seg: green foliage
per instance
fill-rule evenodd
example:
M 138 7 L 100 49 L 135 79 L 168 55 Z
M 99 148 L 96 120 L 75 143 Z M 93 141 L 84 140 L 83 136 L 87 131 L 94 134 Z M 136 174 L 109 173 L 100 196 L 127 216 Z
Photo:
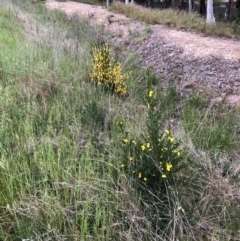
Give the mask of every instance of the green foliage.
M 82 106 L 81 111 L 81 121 L 83 125 L 88 125 L 95 130 L 96 129 L 102 129 L 104 128 L 105 118 L 105 112 L 106 112 L 96 101 L 92 100 L 86 104 Z
M 148 186 L 152 187 L 157 188 L 163 192 L 166 186 L 164 180 L 168 180 L 168 184 L 169 183 L 173 184 L 173 178 L 174 174 L 180 170 L 182 158 L 181 153 L 177 148 L 179 147 L 178 143 L 175 143 L 174 138 L 170 131 L 166 130 L 166 135 L 161 134 L 156 141 L 154 137 L 145 138 L 145 142 L 140 142 L 140 140 L 133 140 L 135 139 L 128 140 L 128 138 L 123 139 L 124 151 L 125 152 L 123 164 L 121 166 L 123 170 L 127 169 L 127 172 L 131 174 L 135 178 L 144 181 Z
M 205 116 L 209 123 L 224 124 L 228 118 L 233 119 L 225 127 L 229 130 L 230 123 L 235 127 L 236 113 L 226 110 L 223 105 L 208 109 L 208 102 L 200 95 L 187 100 L 184 106 L 184 114 L 179 119 L 179 94 L 174 86 L 164 89 L 160 85 L 161 81 L 157 76 L 149 72 L 144 79 L 146 71 L 129 64 L 128 68 L 135 74 L 128 82 L 128 95 L 124 98 L 117 98 L 108 92 L 95 87 L 89 80 L 91 69 L 91 46 L 99 41 L 97 28 L 90 26 L 88 22 L 75 18 L 69 19 L 58 11 L 48 12 L 42 4 L 30 4 L 27 0 L 19 1 L 15 0 L 19 10 L 1 9 L 0 17 L 2 26 L 0 48 L 0 178 L 0 240 L 7 240 L 120 240 L 238 240 L 240 210 L 236 204 L 239 200 L 238 171 L 238 161 L 230 162 L 227 148 L 223 148 L 225 157 L 224 162 L 221 152 L 214 153 L 219 146 L 212 145 L 211 157 L 200 145 L 198 152 L 186 142 L 185 131 L 197 147 L 197 137 L 204 144 L 203 131 L 196 137 L 197 129 Z M 23 28 L 18 19 L 29 18 Z M 24 28 L 32 39 L 24 39 Z M 28 11 L 27 15 L 17 12 L 23 8 Z M 225 133 L 222 127 L 216 125 L 216 129 Z M 214 116 L 215 123 L 207 119 Z M 209 130 L 205 125 L 204 130 L 208 134 Z M 225 116 L 224 122 L 218 121 Z
M 116 93 L 121 95 L 125 95 L 127 92 L 127 87 L 126 80 L 128 77 L 129 73 L 127 73 L 123 74 L 121 64 L 116 61 L 115 59 L 110 56 L 110 52 L 109 47 L 106 43 L 102 44 L 98 45 L 100 46 L 94 46 L 92 49 L 92 61 L 93 65 L 92 70 L 90 74 L 91 81 L 95 83 L 98 86 L 102 86 L 106 89 L 111 91 L 112 93 Z
M 209 100 L 208 99 L 206 95 L 202 95 L 198 93 L 193 93 L 187 98 L 186 102 L 186 106 L 187 105 L 190 107 L 195 108 L 199 108 L 197 109 L 201 110 L 205 108 L 207 108 Z
M 237 124 L 237 120 L 235 116 L 233 111 L 226 109 L 228 108 L 222 109 L 221 106 L 217 107 L 212 107 L 212 109 L 206 109 L 206 97 L 201 97 L 198 95 L 194 95 L 189 97 L 186 101 L 186 103 L 183 108 L 182 115 L 183 122 L 185 130 L 191 135 L 194 144 L 198 147 L 207 150 L 232 150 L 236 146 Z
M 167 193 L 165 180 L 167 180 L 169 186 L 174 184 L 174 175 L 186 166 L 183 162 L 183 156 L 180 150 L 180 143 L 176 141 L 170 129 L 165 130 L 161 130 L 162 124 L 162 111 L 161 107 L 165 108 L 169 103 L 169 107 L 173 100 L 168 96 L 172 96 L 172 88 L 168 93 L 160 105 L 158 104 L 159 100 L 156 97 L 151 85 L 155 83 L 155 76 L 149 72 L 147 76 L 148 80 L 148 92 L 145 100 L 148 111 L 147 122 L 147 132 L 142 138 L 137 140 L 125 138 L 123 140 L 124 160 L 121 166 L 126 172 L 135 178 L 144 182 L 148 187 L 153 187 L 163 193 Z

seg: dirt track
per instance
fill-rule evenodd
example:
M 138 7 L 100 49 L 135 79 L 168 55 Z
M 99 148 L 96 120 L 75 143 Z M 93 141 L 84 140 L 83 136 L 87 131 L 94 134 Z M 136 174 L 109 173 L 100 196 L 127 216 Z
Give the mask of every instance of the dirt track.
M 182 89 L 186 87 L 191 89 L 197 86 L 204 86 L 211 89 L 217 95 L 226 96 L 231 103 L 239 102 L 240 90 L 240 41 L 216 37 L 206 37 L 196 33 L 175 30 L 167 28 L 161 25 L 147 25 L 143 23 L 130 20 L 121 14 L 113 13 L 102 7 L 68 1 L 64 2 L 57 2 L 54 0 L 47 0 L 46 4 L 49 9 L 60 9 L 70 16 L 75 15 L 81 17 L 88 18 L 90 22 L 104 25 L 105 29 L 113 33 L 112 40 L 122 46 L 126 46 L 129 50 L 137 52 L 140 56 L 140 65 L 154 69 L 159 75 L 163 76 L 166 83 L 177 75 L 179 88 Z M 138 40 L 133 43 L 133 38 L 135 41 L 137 36 Z

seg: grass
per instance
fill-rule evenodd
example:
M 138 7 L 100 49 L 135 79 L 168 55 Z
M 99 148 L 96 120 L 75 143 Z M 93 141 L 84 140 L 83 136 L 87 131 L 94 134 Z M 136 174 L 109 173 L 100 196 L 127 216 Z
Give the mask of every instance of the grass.
M 235 22 L 230 23 L 218 22 L 212 26 L 208 26 L 205 19 L 201 18 L 199 14 L 195 13 L 189 13 L 185 11 L 179 11 L 171 9 L 160 9 L 162 10 L 145 8 L 141 6 L 131 4 L 127 5 L 116 1 L 111 5 L 111 10 L 115 12 L 119 12 L 124 14 L 131 19 L 140 21 L 144 22 L 148 24 L 162 24 L 170 28 L 183 29 L 190 31 L 194 31 L 209 35 L 214 35 L 228 37 L 228 38 L 235 37 L 239 37 L 240 31 L 239 26 L 237 26 Z
M 118 52 L 121 62 L 124 71 L 132 71 L 127 83 L 128 87 L 128 95 L 121 97 L 110 93 L 92 84 L 89 75 L 92 69 L 91 62 L 91 47 L 102 40 L 102 31 L 96 26 L 90 26 L 87 21 L 75 18 L 69 19 L 58 11 L 48 12 L 41 3 L 31 4 L 27 1 L 1 1 L 0 14 L 0 25 L 4 27 L 0 34 L 0 168 L 0 240 L 7 240 L 160 240 L 239 240 L 239 224 L 240 210 L 237 204 L 239 200 L 239 175 L 237 122 L 239 118 L 239 110 L 227 108 L 224 102 L 210 108 L 207 97 L 196 93 L 183 99 L 173 86 L 167 90 L 163 89 L 157 76 L 131 63 L 129 56 L 123 56 Z M 182 156 L 187 166 L 174 174 L 171 182 L 166 180 L 165 192 L 156 188 L 148 188 L 144 183 L 126 174 L 121 167 L 123 160 L 123 140 L 126 136 L 144 141 L 144 136 L 148 138 L 149 128 L 154 128 L 156 136 L 169 127 L 179 142 Z M 161 112 L 160 119 L 152 118 L 154 125 L 149 125 L 149 112 L 146 101 L 148 87 L 152 90 L 156 99 L 156 107 Z
M 206 100 L 206 96 L 196 95 L 192 94 L 186 102 L 182 112 L 183 123 L 186 130 L 192 136 L 194 136 L 193 142 L 202 149 L 209 150 L 209 151 L 218 149 L 223 150 L 230 150 L 235 148 L 236 146 L 237 121 L 238 121 L 236 113 L 234 113 L 234 110 L 228 110 L 227 107 L 220 103 L 217 105 L 208 107 L 208 103 Z

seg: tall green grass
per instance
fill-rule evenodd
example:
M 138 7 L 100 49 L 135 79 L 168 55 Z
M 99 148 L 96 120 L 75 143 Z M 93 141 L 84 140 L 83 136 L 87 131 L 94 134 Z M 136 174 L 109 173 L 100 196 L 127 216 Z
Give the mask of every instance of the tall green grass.
M 176 174 L 164 198 L 160 190 L 153 191 L 124 173 L 121 167 L 123 160 L 123 140 L 127 135 L 140 139 L 148 135 L 149 114 L 145 101 L 149 82 L 146 71 L 126 62 L 121 63 L 125 71 L 132 70 L 132 74 L 128 80 L 128 95 L 120 97 L 98 88 L 91 83 L 89 75 L 91 71 L 91 47 L 102 39 L 100 30 L 86 21 L 75 18 L 69 19 L 58 11 L 49 12 L 42 4 L 31 4 L 27 1 L 2 1 L 0 11 L 0 23 L 4 30 L 0 32 L 0 197 L 0 240 L 7 240 L 172 240 L 239 240 L 239 208 L 236 204 L 239 198 L 238 189 L 238 162 L 229 164 L 229 157 L 237 152 L 237 129 L 224 132 L 225 138 L 221 139 L 221 132 L 235 124 L 238 112 L 232 112 L 225 108 L 215 109 L 216 113 L 206 115 L 206 120 L 213 125 L 202 125 L 200 132 L 197 127 L 207 104 L 199 98 L 182 99 L 174 86 L 165 91 L 160 85 L 161 80 L 152 73 L 150 77 L 151 87 L 155 94 L 161 117 L 159 121 L 159 132 L 164 131 L 165 127 L 171 127 L 175 137 L 180 141 L 187 167 Z M 212 142 L 204 140 L 206 135 L 210 137 L 215 136 Z
M 96 94 L 94 89 L 87 83 L 89 63 L 86 59 L 90 49 L 91 43 L 88 39 L 92 33 L 96 33 L 85 21 L 72 20 L 71 26 L 76 29 L 70 31 L 61 23 L 56 24 L 53 28 L 48 28 L 46 33 L 43 25 L 28 25 L 22 26 L 17 22 L 19 13 L 15 16 L 14 10 L 1 8 L 2 23 L 7 29 L 1 33 L 1 94 L 1 126 L 0 131 L 1 153 L 1 198 L 0 202 L 1 210 L 1 238 L 5 240 L 26 239 L 42 240 L 44 238 L 50 238 L 54 240 L 74 240 L 98 235 L 99 240 L 110 239 L 113 229 L 109 227 L 119 220 L 119 215 L 113 213 L 118 211 L 118 199 L 114 183 L 109 176 L 107 164 L 98 146 L 94 147 L 92 139 L 98 139 L 98 128 L 92 132 L 81 123 L 82 116 L 81 109 L 90 102 Z M 77 31 L 85 31 L 85 35 L 78 38 Z M 51 20 L 59 18 L 59 13 L 55 13 L 55 17 L 51 15 Z M 33 35 L 24 37 L 23 26 L 27 33 Z M 69 33 L 69 41 L 64 40 Z M 35 32 L 37 27 L 40 32 Z M 65 22 L 71 23 L 65 18 Z M 34 41 L 29 40 L 32 36 Z M 113 204 L 114 208 L 110 208 Z

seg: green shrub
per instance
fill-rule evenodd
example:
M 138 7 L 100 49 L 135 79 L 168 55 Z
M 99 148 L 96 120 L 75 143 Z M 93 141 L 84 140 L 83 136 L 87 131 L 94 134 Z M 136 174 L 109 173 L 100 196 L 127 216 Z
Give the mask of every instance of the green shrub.
M 180 150 L 180 143 L 175 138 L 170 128 L 165 130 L 161 130 L 162 123 L 159 123 L 162 114 L 161 103 L 159 107 L 159 101 L 154 94 L 154 90 L 151 89 L 152 81 L 151 75 L 148 75 L 149 81 L 148 79 L 149 86 L 147 95 L 145 101 L 147 108 L 148 115 L 147 120 L 147 133 L 142 136 L 142 138 L 135 139 L 127 138 L 127 137 L 123 139 L 123 143 L 124 159 L 121 166 L 124 170 L 134 178 L 141 180 L 148 186 L 160 189 L 162 191 L 166 189 L 165 180 L 169 184 L 173 184 L 175 173 L 183 168 L 183 156 Z M 162 105 L 167 104 L 162 100 Z

